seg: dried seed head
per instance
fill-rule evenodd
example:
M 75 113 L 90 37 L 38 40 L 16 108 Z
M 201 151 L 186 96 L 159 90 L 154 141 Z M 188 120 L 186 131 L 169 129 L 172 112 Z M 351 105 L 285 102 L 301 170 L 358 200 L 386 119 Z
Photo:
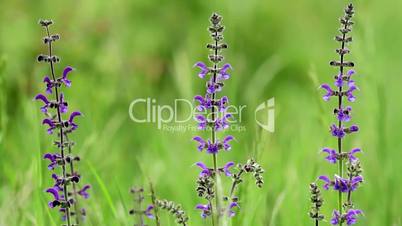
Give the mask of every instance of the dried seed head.
M 311 195 L 310 198 L 312 205 L 309 214 L 310 218 L 318 220 L 322 220 L 324 219 L 324 215 L 322 214 L 320 214 L 320 208 L 321 208 L 323 204 L 323 200 L 321 196 L 321 192 L 320 192 L 319 188 L 316 183 L 311 183 L 310 186 L 310 191 Z
M 174 203 L 174 202 L 166 200 L 156 200 L 156 205 L 160 208 L 166 210 L 172 214 L 176 219 L 176 221 L 179 225 L 180 224 L 186 225 L 186 223 L 189 219 L 188 217 L 182 208 L 181 205 L 177 204 Z

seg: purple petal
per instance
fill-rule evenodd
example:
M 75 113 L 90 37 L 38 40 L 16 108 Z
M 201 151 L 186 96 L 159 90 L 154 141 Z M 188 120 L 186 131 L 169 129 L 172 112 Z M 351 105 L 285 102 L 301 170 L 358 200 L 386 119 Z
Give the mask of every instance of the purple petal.
M 50 103 L 49 102 L 47 98 L 43 94 L 39 94 L 35 96 L 35 100 L 40 100 L 46 104 Z
M 154 219 L 155 217 L 151 212 L 154 208 L 154 206 L 153 205 L 149 205 L 145 211 L 146 212 L 144 212 L 147 217 L 151 219 Z
M 71 123 L 72 123 L 75 117 L 83 115 L 79 112 L 77 111 L 74 112 L 72 112 L 70 116 L 68 121 Z
M 59 191 L 55 188 L 53 187 L 48 189 L 47 188 L 46 192 L 52 194 L 54 198 L 54 200 L 59 200 Z
M 232 173 L 228 170 L 236 164 L 233 162 L 229 162 L 225 164 L 224 169 L 225 175 L 229 177 L 232 176 Z
M 67 78 L 68 73 L 72 71 L 74 69 L 72 67 L 68 66 L 64 69 L 62 78 L 65 79 Z

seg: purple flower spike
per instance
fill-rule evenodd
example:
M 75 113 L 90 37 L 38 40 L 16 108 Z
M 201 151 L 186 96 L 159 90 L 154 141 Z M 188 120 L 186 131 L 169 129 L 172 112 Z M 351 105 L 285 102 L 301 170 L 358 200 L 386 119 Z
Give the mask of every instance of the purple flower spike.
M 46 93 L 48 94 L 52 94 L 53 82 L 49 77 L 50 76 L 45 76 L 43 80 L 43 81 L 46 85 Z
M 47 113 L 47 110 L 50 105 L 50 103 L 47 98 L 47 97 L 42 94 L 38 94 L 37 96 L 36 94 L 35 100 L 41 100 L 45 105 L 41 107 L 41 111 L 44 113 Z
M 73 69 L 72 67 L 68 66 L 64 69 L 63 74 L 63 75 L 61 79 L 61 82 L 65 84 L 65 86 L 70 87 L 71 87 L 71 81 L 67 79 L 67 77 L 68 73 L 72 71 Z
M 364 213 L 361 210 L 357 209 L 349 209 L 346 214 L 345 217 L 345 218 L 347 225 L 352 225 L 357 223 L 357 217 L 358 215 L 362 215 Z
M 210 169 L 202 162 L 197 162 L 196 165 L 199 166 L 202 170 L 199 176 L 201 177 L 206 176 L 211 176 L 211 172 L 212 173 Z
M 328 153 L 328 155 L 325 159 L 329 162 L 335 164 L 337 162 L 338 156 L 337 152 L 333 149 L 327 148 L 323 148 L 322 152 Z
M 199 136 L 196 136 L 192 139 L 198 142 L 199 143 L 198 150 L 201 151 L 207 147 L 207 142 Z
M 348 153 L 344 150 L 348 144 L 343 144 L 343 138 L 348 135 L 359 131 L 359 127 L 353 124 L 349 125 L 345 123 L 352 120 L 351 113 L 352 107 L 346 105 L 346 102 L 353 102 L 356 100 L 355 93 L 358 87 L 352 77 L 355 73 L 354 69 L 348 70 L 356 65 L 353 61 L 346 59 L 349 55 L 351 51 L 348 46 L 352 41 L 352 35 L 350 35 L 354 23 L 352 19 L 355 12 L 354 6 L 350 3 L 346 7 L 344 11 L 344 16 L 340 18 L 341 27 L 338 34 L 334 39 L 340 44 L 336 51 L 340 58 L 330 61 L 330 66 L 337 68 L 337 74 L 334 78 L 334 90 L 327 84 L 320 85 L 322 89 L 327 90 L 323 98 L 327 102 L 333 95 L 337 100 L 336 106 L 333 112 L 336 117 L 337 121 L 330 126 L 330 133 L 335 137 L 337 145 L 337 149 L 324 148 L 322 151 L 328 154 L 325 158 L 330 163 L 337 164 L 337 174 L 332 178 L 325 176 L 321 176 L 318 178 L 324 182 L 323 188 L 327 190 L 331 189 L 337 197 L 338 206 L 333 212 L 330 221 L 331 225 L 351 225 L 356 223 L 356 216 L 362 213 L 360 210 L 353 210 L 354 200 L 352 192 L 356 190 L 363 181 L 362 172 L 363 172 L 360 161 L 355 155 L 362 150 L 358 148 L 351 149 Z M 316 183 L 311 183 L 310 186 L 311 209 L 309 215 L 314 221 L 315 225 L 319 225 L 319 221 L 324 221 L 325 217 L 321 210 L 324 200 Z
M 56 208 L 60 213 L 62 221 L 66 221 L 67 225 L 78 225 L 79 220 L 87 213 L 80 214 L 80 210 L 83 205 L 79 203 L 82 198 L 86 199 L 90 196 L 87 191 L 90 187 L 89 185 L 79 186 L 80 178 L 80 174 L 74 164 L 80 160 L 79 156 L 73 152 L 73 142 L 68 135 L 79 126 L 74 121 L 75 117 L 82 115 L 79 111 L 72 112 L 69 116 L 63 115 L 68 112 L 68 104 L 63 93 L 63 88 L 71 86 L 71 82 L 68 78 L 68 74 L 74 69 L 69 66 L 65 67 L 61 75 L 57 76 L 55 73 L 57 70 L 55 62 L 59 62 L 59 58 L 52 53 L 53 43 L 60 39 L 60 35 L 51 33 L 49 26 L 53 23 L 52 20 L 40 20 L 39 24 L 45 28 L 45 37 L 43 37 L 43 43 L 47 46 L 48 52 L 44 54 L 40 54 L 37 58 L 39 62 L 47 64 L 51 73 L 43 78 L 43 82 L 46 88 L 46 94 L 56 94 L 56 96 L 39 94 L 35 96 L 35 100 L 41 100 L 44 105 L 40 107 L 41 111 L 45 113 L 45 117 L 41 122 L 47 129 L 48 134 L 52 134 L 57 130 L 52 141 L 58 150 L 56 153 L 46 153 L 43 157 L 46 161 L 48 170 L 54 170 L 49 181 L 54 186 L 44 191 L 53 195 L 53 200 L 47 204 L 52 208 Z M 78 190 L 80 186 L 82 189 Z
M 205 63 L 201 62 L 197 62 L 194 66 L 195 67 L 199 67 L 197 68 L 201 69 L 200 73 L 197 75 L 201 78 L 205 78 L 206 74 L 210 73 L 209 72 L 209 70 Z
M 323 176 L 319 176 L 318 180 L 319 179 L 325 182 L 325 185 L 324 183 L 323 187 L 325 190 L 329 190 L 329 186 L 330 187 L 332 182 L 329 178 L 329 177 L 322 175 Z
M 360 152 L 361 152 L 361 149 L 357 148 L 354 148 L 356 149 L 352 149 L 349 153 L 348 151 L 348 157 L 350 162 L 353 162 L 358 160 L 358 158 L 354 156 L 355 153 Z
M 154 207 L 153 205 L 149 205 L 146 209 L 144 213 L 148 218 L 152 219 L 156 218 L 155 217 L 152 213 L 151 211 L 155 208 Z
M 233 162 L 228 162 L 228 164 L 227 162 L 223 168 L 224 172 L 226 176 L 231 177 L 232 175 L 232 174 L 229 169 L 235 165 L 235 163 Z
M 202 169 L 200 175 L 197 179 L 197 188 L 198 196 L 203 198 L 209 203 L 205 205 L 199 204 L 195 208 L 202 211 L 201 216 L 204 218 L 208 217 L 214 212 L 219 216 L 225 215 L 229 214 L 230 218 L 235 215 L 233 208 L 238 207 L 236 194 L 238 187 L 242 183 L 244 174 L 252 174 L 255 180 L 257 187 L 261 188 L 264 182 L 263 177 L 264 169 L 256 162 L 251 158 L 244 164 L 236 164 L 231 161 L 225 161 L 226 165 L 220 165 L 218 158 L 219 152 L 232 150 L 231 141 L 235 139 L 233 136 L 220 132 L 229 128 L 232 121 L 233 115 L 229 113 L 229 98 L 220 93 L 225 85 L 226 80 L 230 79 L 230 74 L 232 67 L 229 63 L 224 62 L 224 58 L 222 51 L 228 47 L 226 43 L 223 43 L 223 37 L 222 33 L 224 28 L 221 24 L 222 17 L 214 12 L 210 19 L 211 25 L 208 29 L 212 38 L 212 42 L 206 45 L 211 52 L 208 56 L 210 63 L 208 66 L 202 62 L 197 62 L 195 66 L 201 69 L 201 72 L 197 75 L 203 79 L 208 73 L 208 77 L 205 81 L 204 93 L 200 95 L 195 96 L 194 99 L 198 104 L 196 108 L 202 116 L 196 114 L 195 119 L 197 121 L 199 130 L 208 130 L 209 137 L 203 138 L 197 136 L 192 139 L 198 142 L 198 150 L 201 151 L 205 150 L 207 154 L 211 155 L 213 163 L 210 168 L 202 162 L 197 162 L 196 165 Z M 232 177 L 232 183 L 230 192 L 221 196 L 218 188 L 220 176 Z M 219 205 L 220 201 L 225 201 L 225 207 Z M 217 205 L 212 207 L 211 202 Z
M 224 150 L 228 151 L 229 150 L 231 149 L 231 145 L 228 143 L 234 139 L 234 137 L 230 135 L 229 135 L 225 137 L 222 143 L 223 145 Z
M 330 97 L 335 95 L 335 90 L 334 92 L 328 84 L 323 84 L 319 87 L 326 90 L 327 92 L 323 97 L 324 100 L 327 101 L 331 98 Z
M 208 204 L 205 205 L 201 204 L 197 204 L 196 207 L 196 209 L 203 211 L 201 213 L 201 217 L 204 218 L 205 218 L 211 215 L 211 206 Z
M 86 191 L 92 187 L 89 185 L 85 185 L 82 189 L 77 192 L 77 193 L 85 199 L 88 199 L 89 197 L 89 193 Z

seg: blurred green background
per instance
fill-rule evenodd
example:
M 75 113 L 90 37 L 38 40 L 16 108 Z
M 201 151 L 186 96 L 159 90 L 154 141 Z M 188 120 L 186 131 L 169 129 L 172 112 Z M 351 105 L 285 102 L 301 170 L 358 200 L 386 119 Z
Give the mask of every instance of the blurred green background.
M 190 225 L 210 225 L 202 220 L 194 206 L 201 201 L 195 193 L 195 181 L 200 170 L 192 164 L 201 160 L 211 164 L 211 156 L 197 152 L 195 143 L 190 139 L 199 132 L 174 133 L 158 130 L 154 123 L 142 124 L 131 122 L 127 110 L 131 101 L 137 98 L 155 97 L 158 104 L 172 104 L 176 98 L 189 98 L 204 91 L 204 84 L 197 76 L 198 71 L 191 67 L 197 61 L 207 59 L 206 45 L 210 40 L 207 30 L 211 13 L 217 11 L 224 17 L 225 39 L 230 48 L 224 52 L 227 61 L 233 65 L 232 79 L 226 83 L 224 91 L 234 105 L 247 105 L 242 122 L 247 131 L 233 133 L 237 139 L 231 152 L 219 154 L 220 165 L 229 160 L 244 162 L 248 157 L 256 157 L 266 170 L 264 187 L 260 190 L 254 186 L 252 178 L 240 188 L 241 210 L 231 225 L 254 226 L 271 226 L 312 225 L 307 213 L 310 205 L 308 185 L 320 174 L 336 174 L 336 166 L 326 163 L 319 151 L 324 146 L 334 147 L 336 142 L 327 131 L 334 118 L 331 113 L 336 102 L 324 103 L 321 98 L 322 92 L 317 88 L 321 82 L 331 83 L 337 69 L 329 67 L 329 61 L 338 57 L 334 50 L 340 45 L 334 41 L 346 1 L 301 0 L 297 1 L 260 0 L 189 1 L 185 0 L 85 1 L 11 1 L 1 0 L 0 7 L 0 226 L 47 225 L 59 225 L 59 213 L 46 207 L 50 197 L 42 191 L 51 184 L 47 163 L 42 160 L 43 153 L 55 150 L 41 122 L 40 104 L 32 101 L 37 92 L 45 92 L 41 80 L 48 71 L 47 65 L 36 63 L 36 56 L 47 51 L 41 40 L 44 32 L 37 22 L 39 18 L 52 18 L 55 22 L 51 30 L 61 34 L 61 40 L 55 43 L 55 50 L 62 60 L 55 70 L 60 74 L 63 66 L 70 65 L 78 69 L 71 74 L 73 87 L 64 91 L 72 109 L 80 109 L 86 116 L 79 119 L 79 130 L 71 137 L 77 144 L 73 150 L 83 158 L 78 167 L 84 181 L 92 184 L 91 197 L 86 203 L 88 214 L 86 225 L 133 225 L 134 219 L 127 212 L 133 205 L 128 189 L 133 185 L 147 185 L 149 178 L 154 182 L 158 196 L 181 203 L 191 218 Z M 402 1 L 382 0 L 355 1 L 356 13 L 351 52 L 347 57 L 356 62 L 357 82 L 360 89 L 353 107 L 353 121 L 361 126 L 361 132 L 347 138 L 344 148 L 361 147 L 365 152 L 361 155 L 366 183 L 354 194 L 355 205 L 366 212 L 357 225 L 384 226 L 402 225 L 401 170 L 401 140 L 402 110 L 397 98 L 401 93 L 402 75 L 402 31 Z M 276 126 L 275 134 L 260 130 L 254 119 L 255 106 L 275 96 Z M 324 192 L 325 200 L 324 211 L 328 218 L 336 202 L 336 193 Z M 176 224 L 167 215 L 163 215 L 164 226 Z

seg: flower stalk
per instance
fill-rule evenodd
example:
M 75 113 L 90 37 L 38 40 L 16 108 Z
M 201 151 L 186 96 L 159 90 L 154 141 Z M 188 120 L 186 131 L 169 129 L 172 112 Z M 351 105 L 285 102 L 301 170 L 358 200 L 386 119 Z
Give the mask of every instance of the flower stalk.
M 56 172 L 51 175 L 54 181 L 54 185 L 45 191 L 52 195 L 54 200 L 48 203 L 50 208 L 58 208 L 62 216 L 62 220 L 67 222 L 67 226 L 80 225 L 80 219 L 86 215 L 85 209 L 80 209 L 78 195 L 86 199 L 90 196 L 87 192 L 91 185 L 85 185 L 79 190 L 78 186 L 81 176 L 78 172 L 74 170 L 74 163 L 80 161 L 80 156 L 72 154 L 72 147 L 75 143 L 68 139 L 68 134 L 76 130 L 79 126 L 74 122 L 75 117 L 82 115 L 77 111 L 72 112 L 67 120 L 63 119 L 63 115 L 68 112 L 68 104 L 61 90 L 62 86 L 71 87 L 71 82 L 67 76 L 74 69 L 69 66 L 64 69 L 62 76 L 57 77 L 55 71 L 55 64 L 59 62 L 60 58 L 53 54 L 53 48 L 52 44 L 60 39 L 60 35 L 56 34 L 51 34 L 49 27 L 53 24 L 53 20 L 40 20 L 40 25 L 44 27 L 46 36 L 43 39 L 44 44 L 48 46 L 48 55 L 42 54 L 37 57 L 39 62 L 49 63 L 50 71 L 50 77 L 45 75 L 44 81 L 46 88 L 46 94 L 51 95 L 54 93 L 54 100 L 49 100 L 47 96 L 41 93 L 36 95 L 35 99 L 44 103 L 40 110 L 45 114 L 46 118 L 41 123 L 48 126 L 48 134 L 52 134 L 57 130 L 57 139 L 53 142 L 60 152 L 56 153 L 46 153 L 43 158 L 51 161 L 47 168 L 52 171 L 57 171 L 57 168 L 60 168 L 60 176 Z
M 234 217 L 235 213 L 234 208 L 239 208 L 238 198 L 234 194 L 237 186 L 242 180 L 243 173 L 253 173 L 257 181 L 257 185 L 261 187 L 263 183 L 262 174 L 265 171 L 255 161 L 251 159 L 244 165 L 239 164 L 236 166 L 235 162 L 230 161 L 221 167 L 218 161 L 218 154 L 222 151 L 228 151 L 232 148 L 230 143 L 235 139 L 232 135 L 227 135 L 222 138 L 218 137 L 218 133 L 229 128 L 229 121 L 233 117 L 227 110 L 229 99 L 227 96 L 218 96 L 224 86 L 224 82 L 230 78 L 228 70 L 232 68 L 230 64 L 226 63 L 221 65 L 224 58 L 221 54 L 222 50 L 228 48 L 227 44 L 223 42 L 223 32 L 225 28 L 221 23 L 223 18 L 215 12 L 210 18 L 211 25 L 208 29 L 213 42 L 206 46 L 211 52 L 208 56 L 212 66 L 208 66 L 202 62 L 198 62 L 194 65 L 200 69 L 198 76 L 202 79 L 206 79 L 206 90 L 204 95 L 195 95 L 194 100 L 199 103 L 197 107 L 198 113 L 195 118 L 198 123 L 198 130 L 211 131 L 209 139 L 204 140 L 201 136 L 196 136 L 192 139 L 198 143 L 198 150 L 201 152 L 205 150 L 207 154 L 212 155 L 212 168 L 200 161 L 195 164 L 202 169 L 197 180 L 197 186 L 196 190 L 199 197 L 206 199 L 206 204 L 198 204 L 195 208 L 201 211 L 201 218 L 211 217 L 211 225 L 220 225 L 222 216 Z M 221 174 L 232 179 L 232 186 L 227 196 L 220 197 L 219 184 Z M 237 169 L 238 173 L 235 174 L 230 171 Z
M 322 149 L 322 152 L 327 153 L 326 160 L 332 164 L 338 164 L 338 172 L 333 179 L 324 175 L 317 178 L 324 182 L 323 189 L 328 190 L 331 188 L 338 193 L 338 203 L 337 207 L 334 211 L 330 222 L 333 225 L 351 225 L 356 223 L 358 215 L 362 215 L 362 211 L 354 208 L 351 198 L 352 194 L 363 182 L 362 171 L 359 159 L 354 155 L 362 150 L 355 148 L 348 152 L 343 151 L 343 141 L 348 135 L 359 131 L 359 127 L 355 125 L 346 126 L 351 119 L 352 107 L 345 105 L 345 101 L 354 102 L 356 99 L 353 92 L 358 89 L 352 77 L 356 72 L 352 69 L 347 71 L 344 69 L 354 67 L 353 61 L 346 61 L 345 56 L 351 52 L 346 46 L 352 42 L 352 36 L 349 34 L 352 30 L 354 10 L 354 6 L 350 3 L 345 10 L 345 14 L 340 20 L 341 26 L 339 30 L 340 34 L 335 37 L 336 41 L 340 42 L 340 48 L 335 50 L 341 59 L 331 61 L 330 65 L 338 68 L 338 73 L 334 78 L 334 84 L 338 89 L 332 89 L 330 85 L 326 84 L 320 85 L 326 92 L 323 97 L 324 101 L 329 101 L 331 97 L 336 97 L 338 102 L 336 107 L 333 112 L 338 122 L 330 126 L 330 132 L 337 140 L 337 149 L 335 150 L 327 147 Z M 318 215 L 314 214 L 309 214 L 313 219 L 317 220 Z M 347 166 L 346 178 L 344 178 L 345 173 L 344 170 Z M 311 213 L 318 213 L 318 211 L 314 212 Z

